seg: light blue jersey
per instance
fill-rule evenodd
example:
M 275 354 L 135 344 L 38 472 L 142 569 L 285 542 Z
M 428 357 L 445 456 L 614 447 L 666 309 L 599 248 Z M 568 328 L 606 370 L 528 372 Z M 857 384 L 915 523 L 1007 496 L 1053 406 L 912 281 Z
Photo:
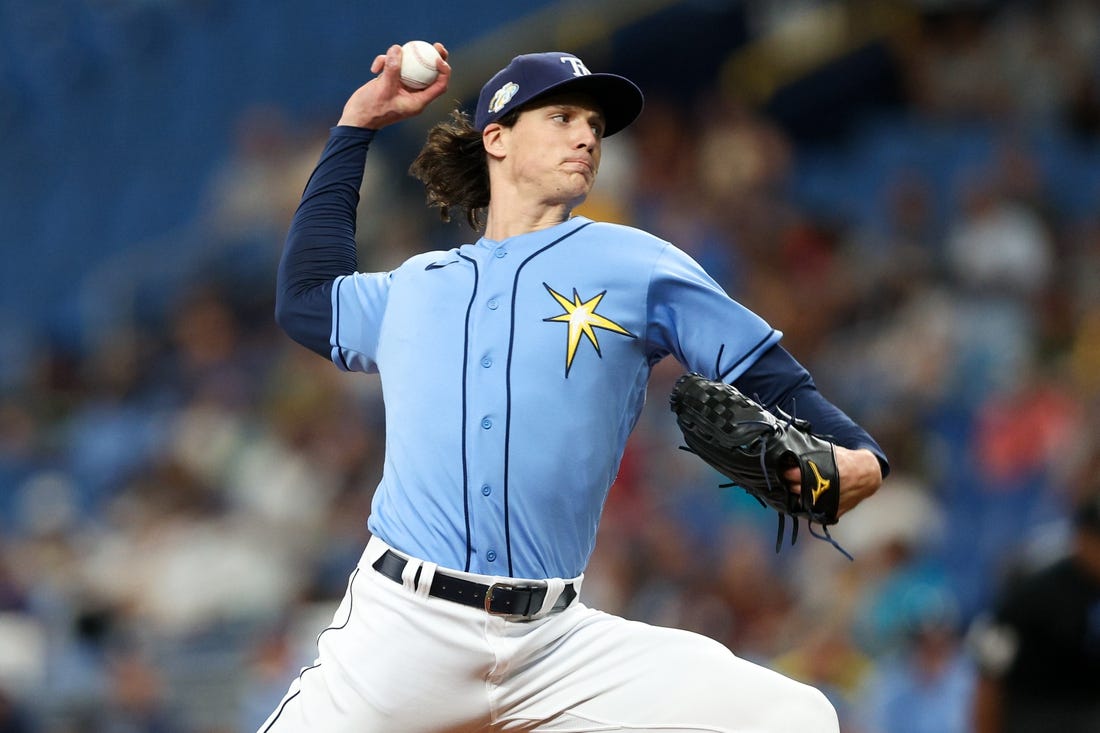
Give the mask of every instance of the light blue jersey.
M 484 574 L 530 578 L 573 577 L 582 573 L 593 550 L 603 504 L 643 404 L 651 366 L 670 354 L 687 368 L 733 381 L 782 335 L 730 297 L 687 254 L 668 243 L 636 229 L 576 217 L 552 228 L 496 242 L 485 239 L 450 251 L 420 254 L 389 273 L 355 274 L 337 278 L 332 289 L 332 359 L 341 369 L 380 372 L 386 405 L 386 463 L 367 526 L 389 545 L 446 567 Z

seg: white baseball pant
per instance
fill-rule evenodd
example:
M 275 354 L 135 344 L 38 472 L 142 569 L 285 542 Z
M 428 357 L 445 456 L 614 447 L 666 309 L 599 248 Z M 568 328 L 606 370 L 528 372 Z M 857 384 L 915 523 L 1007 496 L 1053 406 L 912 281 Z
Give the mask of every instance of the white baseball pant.
M 318 637 L 319 658 L 301 673 L 258 733 L 457 733 L 469 731 L 579 732 L 584 731 L 639 731 L 731 733 L 839 733 L 837 714 L 822 692 L 738 657 L 716 641 L 694 633 L 633 622 L 586 607 L 578 600 L 562 611 L 550 612 L 566 581 L 552 579 L 540 612 L 530 619 L 491 615 L 484 610 L 427 595 L 437 566 L 410 557 L 400 585 L 372 568 L 388 548 L 380 539 L 371 538 L 331 623 Z M 513 580 L 440 570 L 448 575 L 484 583 Z

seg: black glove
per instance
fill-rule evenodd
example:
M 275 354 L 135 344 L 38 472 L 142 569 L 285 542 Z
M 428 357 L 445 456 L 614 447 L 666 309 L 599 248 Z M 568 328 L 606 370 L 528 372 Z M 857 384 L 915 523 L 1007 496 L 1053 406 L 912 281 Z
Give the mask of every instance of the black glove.
M 678 378 L 670 396 L 670 405 L 686 442 L 686 450 L 696 454 L 708 464 L 758 500 L 762 505 L 777 510 L 779 517 L 776 550 L 781 548 L 787 515 L 794 519 L 791 544 L 797 539 L 798 519 L 806 520 L 812 534 L 829 541 L 850 559 L 849 555 L 832 540 L 826 527 L 838 521 L 840 484 L 833 443 L 811 432 L 809 423 L 781 413 L 777 416 L 730 385 L 691 373 Z M 801 470 L 801 492 L 791 492 L 781 476 L 785 471 L 795 465 Z M 824 529 L 823 537 L 812 530 L 815 523 Z

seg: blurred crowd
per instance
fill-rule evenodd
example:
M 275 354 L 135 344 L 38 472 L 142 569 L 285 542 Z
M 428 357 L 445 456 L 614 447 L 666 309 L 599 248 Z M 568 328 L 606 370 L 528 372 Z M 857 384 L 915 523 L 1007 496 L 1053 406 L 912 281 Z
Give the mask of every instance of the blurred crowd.
M 612 613 L 708 633 L 738 653 L 826 689 L 849 733 L 965 733 L 976 676 L 966 631 L 993 604 L 1008 576 L 1065 553 L 1073 503 L 1100 484 L 1100 191 L 1065 175 L 1051 160 L 1100 161 L 1100 7 L 1088 1 L 1015 5 L 1013 13 L 932 17 L 896 47 L 908 102 L 843 140 L 803 148 L 762 115 L 715 86 L 689 105 L 651 94 L 639 123 L 608 142 L 597 190 L 579 213 L 645 228 L 690 252 L 738 299 L 785 333 L 783 344 L 812 371 L 822 391 L 870 430 L 891 457 L 892 474 L 879 494 L 846 517 L 833 533 L 855 562 L 805 533 L 775 554 L 776 518 L 681 450 L 666 396 L 681 368 L 667 359 L 654 369 L 649 400 L 611 493 L 581 600 Z M 202 216 L 178 237 L 190 256 L 182 267 L 139 262 L 124 276 L 90 289 L 97 327 L 77 350 L 42 341 L 6 370 L 0 418 L 0 733 L 226 733 L 256 729 L 314 653 L 314 636 L 331 615 L 367 538 L 365 523 L 385 444 L 378 378 L 345 374 L 282 336 L 273 323 L 274 273 L 285 231 L 336 110 L 304 128 L 265 108 L 242 115 L 238 148 L 208 185 Z M 387 269 L 424 248 L 446 248 L 477 237 L 462 225 L 437 223 L 406 174 L 417 127 L 380 133 L 368 162 L 359 234 L 361 270 Z

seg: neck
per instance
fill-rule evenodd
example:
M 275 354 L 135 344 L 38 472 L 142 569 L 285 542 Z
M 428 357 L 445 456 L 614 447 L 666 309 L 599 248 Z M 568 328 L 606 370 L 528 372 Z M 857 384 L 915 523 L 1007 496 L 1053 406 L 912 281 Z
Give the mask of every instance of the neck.
M 510 183 L 506 185 L 491 179 L 490 190 L 490 203 L 487 211 L 486 226 L 484 236 L 493 241 L 501 241 L 508 238 L 549 228 L 564 222 L 570 218 L 573 207 L 581 201 L 563 201 L 534 196 L 521 185 Z
M 499 241 L 512 237 L 549 228 L 564 222 L 570 218 L 571 208 L 563 205 L 548 207 L 521 207 L 498 204 L 494 201 L 488 210 L 484 235 L 488 240 Z

